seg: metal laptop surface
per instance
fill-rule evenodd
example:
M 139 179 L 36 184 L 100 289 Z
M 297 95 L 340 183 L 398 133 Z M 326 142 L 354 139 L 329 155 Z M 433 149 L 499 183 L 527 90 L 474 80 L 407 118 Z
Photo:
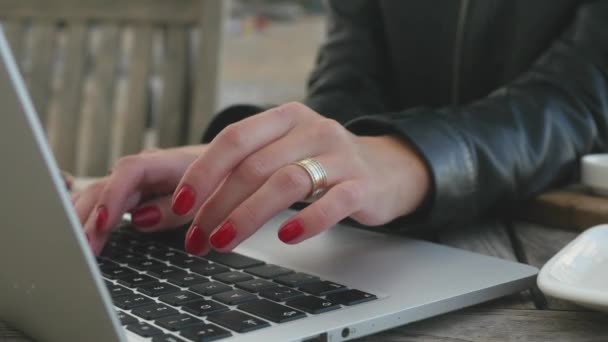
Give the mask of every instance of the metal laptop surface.
M 3 161 L 0 170 L 0 187 L 3 191 L 0 212 L 0 318 L 38 341 L 149 341 L 124 330 L 118 320 L 94 258 L 90 251 L 37 117 L 4 36 L 0 30 L 0 155 Z M 237 252 L 288 268 L 313 274 L 335 282 L 376 294 L 378 300 L 298 320 L 243 334 L 234 333 L 228 340 L 257 341 L 262 340 L 278 341 L 301 340 L 317 336 L 324 340 L 336 341 L 365 335 L 488 300 L 532 286 L 537 272 L 536 268 L 426 242 L 371 232 L 340 225 L 319 236 L 296 246 L 287 246 L 278 241 L 276 233 L 280 223 L 294 213 L 287 211 L 276 217 L 250 239 L 237 248 Z

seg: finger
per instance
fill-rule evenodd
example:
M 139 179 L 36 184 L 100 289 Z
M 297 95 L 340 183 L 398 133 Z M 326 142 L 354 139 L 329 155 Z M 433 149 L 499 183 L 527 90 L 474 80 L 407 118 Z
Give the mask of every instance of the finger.
M 84 225 L 95 205 L 99 196 L 105 185 L 106 180 L 105 178 L 91 185 L 77 194 L 79 194 L 74 200 L 73 196 L 73 203 L 80 221 Z
M 280 169 L 270 177 L 264 185 L 232 211 L 222 226 L 218 228 L 210 234 L 209 240 L 215 249 L 223 252 L 230 251 L 247 238 L 274 216 L 294 203 L 307 197 L 312 190 L 312 181 L 306 171 L 298 165 L 290 164 Z M 342 181 L 344 177 L 348 177 L 350 173 L 342 159 L 338 156 L 321 156 L 316 158 L 327 170 L 328 186 Z M 197 215 L 193 225 L 198 227 L 205 218 L 201 215 Z
M 181 180 L 173 197 L 172 209 L 178 215 L 186 215 L 194 208 L 200 207 L 234 168 L 249 155 L 283 136 L 305 117 L 310 117 L 310 110 L 300 104 L 287 104 L 267 111 L 238 122 L 227 127 L 209 144 L 207 149 L 188 169 Z
M 278 232 L 279 239 L 285 243 L 290 244 L 296 244 L 314 236 L 326 230 L 360 210 L 363 202 L 364 189 L 360 181 L 354 180 L 350 180 L 339 184 L 333 187 L 319 199 L 301 211 L 282 225 Z
M 179 227 L 189 222 L 192 218 L 192 216 L 178 216 L 173 213 L 171 209 L 171 196 L 166 196 L 149 201 L 147 201 L 140 205 L 130 211 L 131 215 L 131 223 L 138 231 L 147 232 L 154 232 L 167 229 Z

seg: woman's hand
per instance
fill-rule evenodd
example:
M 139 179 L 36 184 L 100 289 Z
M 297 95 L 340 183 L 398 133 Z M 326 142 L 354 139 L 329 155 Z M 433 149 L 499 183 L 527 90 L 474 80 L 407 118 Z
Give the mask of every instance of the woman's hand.
M 179 184 L 172 200 L 171 223 L 184 222 L 194 216 L 194 221 L 187 234 L 185 245 L 187 252 L 200 255 L 207 253 L 211 247 L 222 252 L 230 251 L 254 233 L 276 214 L 308 196 L 312 187 L 312 182 L 305 169 L 290 163 L 309 158 L 317 160 L 326 169 L 328 190 L 323 196 L 283 224 L 277 235 L 284 243 L 295 244 L 320 233 L 349 216 L 362 224 L 379 225 L 414 211 L 422 202 L 429 189 L 430 177 L 423 160 L 406 144 L 392 136 L 366 137 L 355 136 L 334 120 L 327 119 L 300 103 L 289 103 L 254 116 L 228 126 L 210 143 L 200 157 L 189 166 Z M 138 201 L 134 197 L 117 208 L 124 208 Z M 178 170 L 172 168 L 175 172 L 166 176 L 176 179 Z M 166 198 L 156 204 L 167 204 Z
M 119 160 L 109 175 L 103 178 L 80 192 L 73 194 L 72 199 L 81 222 L 84 226 L 89 242 L 95 254 L 99 254 L 104 245 L 111 228 L 118 224 L 125 212 L 131 212 L 133 225 L 142 231 L 156 231 L 160 229 L 176 227 L 187 223 L 192 219 L 192 215 L 175 215 L 171 209 L 171 196 L 188 166 L 202 154 L 207 146 L 201 145 L 169 149 L 145 151 L 139 154 L 125 157 Z

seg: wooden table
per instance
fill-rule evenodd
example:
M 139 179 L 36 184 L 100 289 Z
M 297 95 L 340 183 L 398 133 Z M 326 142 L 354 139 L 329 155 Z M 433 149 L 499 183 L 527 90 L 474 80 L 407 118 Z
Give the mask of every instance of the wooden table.
M 534 288 L 529 290 L 473 307 L 396 328 L 364 338 L 363 341 L 429 341 L 433 342 L 456 341 L 600 341 L 608 341 L 608 314 L 591 311 L 561 300 L 544 296 L 538 289 Z M 440 243 L 509 260 L 516 260 L 540 267 L 563 246 L 577 236 L 578 232 L 574 231 L 554 229 L 538 225 L 520 222 L 512 224 L 497 221 L 484 223 L 469 229 L 443 233 L 437 239 Z M 17 342 L 30 341 L 20 333 L 0 323 L 0 342 Z

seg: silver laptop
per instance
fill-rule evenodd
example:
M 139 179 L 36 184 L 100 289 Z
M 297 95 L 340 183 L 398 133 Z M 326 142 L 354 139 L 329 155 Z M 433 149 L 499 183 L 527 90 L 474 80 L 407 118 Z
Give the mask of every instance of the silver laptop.
M 3 198 L 0 203 L 0 319 L 40 341 L 209 341 L 217 339 L 248 341 L 338 341 L 359 337 L 489 300 L 533 286 L 537 268 L 435 244 L 338 225 L 321 235 L 295 246 L 284 245 L 276 237 L 276 229 L 291 213 L 286 212 L 275 218 L 231 254 L 211 254 L 203 258 L 189 256 L 179 248 L 169 247 L 124 229 L 114 234 L 101 258 L 95 258 L 91 253 L 34 109 L 3 33 L 0 30 L 0 186 Z

